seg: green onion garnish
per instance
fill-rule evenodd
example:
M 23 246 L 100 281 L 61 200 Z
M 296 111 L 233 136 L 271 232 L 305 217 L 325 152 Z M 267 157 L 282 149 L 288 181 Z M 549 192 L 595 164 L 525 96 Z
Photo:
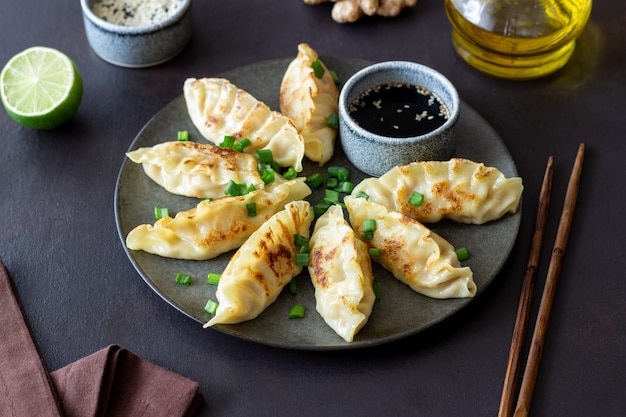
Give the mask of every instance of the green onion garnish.
M 416 191 L 413 191 L 408 201 L 408 203 L 414 206 L 419 206 L 423 203 L 424 197 L 424 195 Z
M 339 178 L 337 179 L 341 182 L 350 180 L 350 170 L 344 167 L 330 166 L 328 169 L 328 174 L 330 177 Z
M 162 207 L 155 207 L 154 210 L 155 218 L 158 220 L 164 217 L 168 217 L 169 216 L 169 212 L 168 208 Z
M 294 245 L 299 248 L 303 247 L 304 246 L 308 246 L 309 240 L 308 238 L 299 234 L 294 234 Z
M 299 318 L 303 318 L 305 314 L 305 307 L 301 305 L 297 304 L 290 309 L 289 316 L 290 319 Z
M 365 241 L 366 240 L 372 240 L 374 235 L 374 231 L 376 230 L 376 220 L 372 219 L 366 219 L 363 223 L 362 228 Z
M 318 217 L 324 214 L 332 204 L 332 203 L 326 201 L 322 201 L 313 206 L 314 212 L 314 217 Z
M 209 299 L 206 304 L 204 308 L 204 310 L 210 314 L 214 315 L 215 314 L 218 307 L 218 303 L 210 299 Z
M 369 247 L 369 252 L 370 256 L 376 256 L 374 257 L 380 256 L 381 251 L 380 250 L 379 248 L 375 248 L 371 247 L 370 249 Z
M 272 151 L 269 149 L 261 149 L 256 151 L 256 153 L 259 160 L 262 164 L 270 164 L 274 161 Z
M 362 191 L 359 191 L 356 195 L 355 197 L 358 198 L 365 198 L 367 200 L 369 199 L 369 195 L 366 193 Z
M 299 266 L 308 266 L 309 264 L 309 260 L 310 256 L 309 253 L 304 253 L 300 252 L 295 254 L 295 264 Z
M 340 202 L 340 195 L 338 191 L 333 190 L 329 189 L 325 189 L 325 196 L 323 200 L 332 204 L 336 204 Z
M 372 286 L 375 297 L 376 300 L 380 299 L 381 295 L 381 285 L 379 281 L 375 280 L 372 282 Z
M 261 174 L 261 178 L 266 185 L 269 184 L 274 181 L 275 177 L 275 173 L 273 169 L 269 168 L 265 168 L 262 172 Z
M 325 72 L 325 70 L 319 59 L 317 59 L 311 63 L 311 67 L 313 70 L 315 75 L 318 79 L 322 78 Z
M 248 203 L 250 204 L 246 204 L 246 206 L 248 217 L 255 217 L 257 214 L 256 207 L 256 203 Z
M 334 83 L 337 85 L 341 84 L 340 83 L 340 80 L 338 76 L 334 70 L 329 70 L 329 72 L 332 78 Z
M 178 141 L 188 141 L 189 139 L 189 135 L 188 131 L 184 130 L 185 131 L 178 131 L 177 136 Z
M 298 175 L 296 170 L 292 167 L 290 167 L 284 172 L 283 176 L 285 179 L 290 180 L 295 179 L 297 176 Z
M 342 181 L 344 182 L 340 182 L 336 190 L 342 193 L 350 194 L 353 190 L 355 188 L 355 184 L 352 183 L 348 181 Z
M 323 176 L 319 173 L 314 173 L 314 174 L 308 177 L 305 181 L 311 188 L 316 188 L 323 184 L 324 180 Z
M 339 180 L 336 178 L 330 178 L 326 179 L 326 187 L 329 189 L 336 189 L 339 185 Z
M 220 147 L 225 148 L 233 148 L 235 142 L 235 138 L 234 136 L 230 136 L 226 135 L 228 136 L 224 136 L 223 140 L 219 145 Z
M 297 285 L 295 279 L 292 279 L 289 284 L 290 293 L 293 295 L 296 295 L 297 293 Z
M 459 261 L 463 261 L 469 258 L 470 255 L 468 250 L 466 247 L 463 247 L 455 249 L 455 252 Z
M 211 273 L 208 274 L 207 279 L 207 284 L 212 285 L 218 285 L 219 282 L 221 277 L 221 274 L 211 272 Z
M 175 280 L 176 284 L 187 286 L 189 286 L 191 282 L 191 276 L 186 274 L 178 273 L 176 276 Z
M 256 191 L 256 186 L 255 188 L 254 184 L 251 184 L 245 189 L 244 194 L 247 194 L 251 192 Z
M 327 122 L 327 126 L 332 129 L 335 130 L 337 130 L 339 126 L 339 119 L 338 114 L 331 114 L 328 118 Z
M 246 190 L 246 188 L 245 184 L 239 184 L 234 181 L 235 180 L 230 180 L 226 187 L 224 191 L 224 194 L 228 196 L 239 196 L 244 194 Z
M 251 143 L 250 139 L 246 138 L 244 138 L 239 141 L 233 144 L 232 148 L 239 152 L 243 152 L 245 148 L 251 145 Z

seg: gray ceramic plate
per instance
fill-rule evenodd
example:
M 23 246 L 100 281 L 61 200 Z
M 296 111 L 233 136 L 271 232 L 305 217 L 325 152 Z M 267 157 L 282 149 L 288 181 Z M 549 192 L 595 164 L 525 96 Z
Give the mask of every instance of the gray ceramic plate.
M 396 280 L 385 270 L 374 263 L 374 275 L 381 285 L 382 293 L 367 324 L 357 335 L 352 343 L 345 342 L 329 328 L 315 310 L 314 292 L 306 271 L 296 278 L 298 291 L 295 296 L 286 291 L 279 296 L 278 300 L 257 318 L 240 324 L 215 326 L 214 329 L 245 340 L 286 348 L 310 350 L 333 350 L 365 347 L 394 341 L 424 330 L 446 319 L 473 300 L 471 299 L 435 300 L 418 294 Z M 129 259 L 146 283 L 167 302 L 191 318 L 203 323 L 209 320 L 209 314 L 203 310 L 208 298 L 214 299 L 215 288 L 205 283 L 208 272 L 222 272 L 233 252 L 228 253 L 210 261 L 193 261 L 173 260 L 142 252 L 126 249 Z M 516 239 L 521 219 L 521 211 L 482 226 L 456 224 L 443 222 L 433 226 L 455 246 L 466 246 L 471 253 L 471 258 L 464 263 L 472 267 L 479 295 L 497 275 L 510 253 Z M 146 176 L 141 166 L 125 159 L 120 170 L 115 197 L 116 221 L 122 244 L 131 229 L 142 223 L 154 223 L 154 206 L 168 207 L 172 214 L 195 207 L 197 200 L 169 194 Z M 498 168 L 508 176 L 517 176 L 515 164 L 500 137 L 480 115 L 463 102 L 459 122 L 459 141 L 454 156 L 469 158 Z M 262 62 L 239 68 L 220 75 L 277 110 L 280 82 L 290 59 L 281 59 Z M 193 125 L 187 113 L 184 98 L 180 96 L 165 107 L 148 122 L 130 146 L 130 150 L 176 139 L 178 130 L 189 130 L 191 141 L 204 141 Z M 323 61 L 345 81 L 355 71 L 371 63 L 367 61 L 326 57 Z M 302 319 L 288 319 L 288 313 L 292 305 L 298 303 L 306 306 L 306 316 Z M 194 278 L 189 288 L 175 284 L 175 275 L 180 272 L 189 274 Z M 340 146 L 336 146 L 336 154 L 328 165 L 351 166 L 342 153 Z M 317 165 L 305 160 L 304 176 L 320 170 Z M 356 182 L 363 178 L 363 174 L 352 167 L 352 180 Z M 318 201 L 319 195 L 315 193 L 309 199 L 313 202 Z

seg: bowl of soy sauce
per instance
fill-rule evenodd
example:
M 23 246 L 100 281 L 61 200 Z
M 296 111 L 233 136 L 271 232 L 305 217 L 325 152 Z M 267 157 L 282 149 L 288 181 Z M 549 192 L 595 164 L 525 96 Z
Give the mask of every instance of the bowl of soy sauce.
M 454 128 L 459 116 L 460 102 L 456 89 L 446 77 L 432 68 L 417 63 L 405 61 L 386 61 L 363 68 L 348 79 L 342 89 L 339 99 L 339 134 L 341 145 L 347 158 L 360 170 L 372 176 L 380 176 L 395 166 L 404 165 L 417 161 L 446 160 L 450 158 L 454 149 Z

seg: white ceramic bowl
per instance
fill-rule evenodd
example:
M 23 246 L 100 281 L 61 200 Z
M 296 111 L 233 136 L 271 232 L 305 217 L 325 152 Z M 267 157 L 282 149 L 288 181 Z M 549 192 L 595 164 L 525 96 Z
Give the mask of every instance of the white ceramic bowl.
M 341 91 L 339 99 L 339 134 L 342 147 L 346 156 L 358 169 L 372 176 L 380 176 L 395 166 L 404 165 L 417 161 L 434 160 L 446 160 L 450 158 L 454 149 L 454 128 L 458 119 L 460 110 L 460 101 L 457 91 L 450 81 L 440 73 L 429 67 L 417 63 L 402 61 L 388 61 L 369 66 L 357 72 L 347 80 Z M 436 129 L 420 135 L 400 138 L 373 133 L 360 126 L 350 115 L 349 106 L 361 93 L 374 87 L 389 83 L 405 83 L 423 87 L 436 96 L 448 108 L 447 118 L 443 124 Z
M 191 9 L 191 0 L 183 0 L 182 5 L 174 12 L 162 20 L 154 23 L 138 26 L 128 26 L 109 22 L 96 15 L 92 9 L 93 5 L 97 0 L 81 0 L 81 4 L 85 29 L 88 41 L 95 53 L 104 60 L 117 66 L 136 68 L 153 66 L 168 61 L 182 51 L 189 41 L 192 32 Z

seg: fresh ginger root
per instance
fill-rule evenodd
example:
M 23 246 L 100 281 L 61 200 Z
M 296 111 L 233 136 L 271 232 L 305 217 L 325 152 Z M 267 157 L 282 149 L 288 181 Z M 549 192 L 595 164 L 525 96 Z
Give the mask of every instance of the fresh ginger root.
M 303 0 L 308 4 L 319 4 L 331 1 L 335 2 L 331 12 L 333 20 L 340 23 L 351 23 L 356 21 L 365 15 L 371 16 L 376 15 L 388 17 L 398 16 L 404 8 L 416 6 L 418 0 Z

